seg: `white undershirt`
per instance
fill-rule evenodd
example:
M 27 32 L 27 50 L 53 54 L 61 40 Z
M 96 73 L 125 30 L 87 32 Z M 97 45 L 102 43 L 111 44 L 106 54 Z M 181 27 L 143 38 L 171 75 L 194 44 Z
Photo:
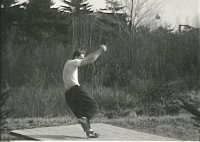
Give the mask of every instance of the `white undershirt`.
M 65 89 L 67 90 L 76 85 L 80 86 L 78 79 L 78 68 L 81 64 L 82 59 L 75 59 L 73 60 L 68 60 L 65 65 L 63 71 L 63 78 Z

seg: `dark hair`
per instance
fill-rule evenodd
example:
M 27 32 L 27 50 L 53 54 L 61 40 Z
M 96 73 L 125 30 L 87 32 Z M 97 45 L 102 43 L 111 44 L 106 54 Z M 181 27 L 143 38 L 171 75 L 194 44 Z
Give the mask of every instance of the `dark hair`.
M 75 59 L 73 58 L 78 57 L 82 54 L 85 54 L 85 51 L 78 49 L 74 51 L 72 58 Z

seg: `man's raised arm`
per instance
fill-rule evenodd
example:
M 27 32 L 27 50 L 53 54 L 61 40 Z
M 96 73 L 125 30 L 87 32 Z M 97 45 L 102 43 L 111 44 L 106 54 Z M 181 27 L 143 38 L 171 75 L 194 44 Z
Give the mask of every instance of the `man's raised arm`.
M 99 49 L 96 51 L 90 54 L 83 59 L 81 63 L 81 66 L 84 66 L 85 65 L 94 63 L 97 59 L 102 53 L 107 51 L 107 47 L 105 45 L 101 45 Z

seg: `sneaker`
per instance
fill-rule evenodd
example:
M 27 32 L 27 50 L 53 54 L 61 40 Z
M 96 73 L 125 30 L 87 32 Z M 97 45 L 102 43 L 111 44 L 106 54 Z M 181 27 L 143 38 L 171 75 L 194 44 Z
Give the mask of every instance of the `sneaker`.
M 94 130 L 90 130 L 86 132 L 86 134 L 88 138 L 97 138 L 101 135 L 100 134 L 93 131 Z

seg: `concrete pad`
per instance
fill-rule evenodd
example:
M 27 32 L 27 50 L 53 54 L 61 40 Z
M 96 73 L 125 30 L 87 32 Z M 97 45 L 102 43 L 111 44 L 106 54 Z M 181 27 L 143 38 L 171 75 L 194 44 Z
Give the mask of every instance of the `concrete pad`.
M 84 132 L 79 124 L 65 126 L 47 127 L 37 128 L 31 129 L 17 130 L 11 131 L 11 134 L 20 138 L 24 138 L 26 140 L 40 140 L 44 141 L 69 140 L 73 140 L 78 141 L 78 140 L 82 141 L 86 140 L 99 141 L 177 141 L 177 140 L 170 138 L 154 135 L 140 132 L 132 130 L 114 126 L 106 124 L 100 123 L 94 123 L 93 122 L 92 127 L 96 132 L 100 133 L 100 137 L 99 138 L 95 138 L 89 139 L 87 138 L 85 132 Z

